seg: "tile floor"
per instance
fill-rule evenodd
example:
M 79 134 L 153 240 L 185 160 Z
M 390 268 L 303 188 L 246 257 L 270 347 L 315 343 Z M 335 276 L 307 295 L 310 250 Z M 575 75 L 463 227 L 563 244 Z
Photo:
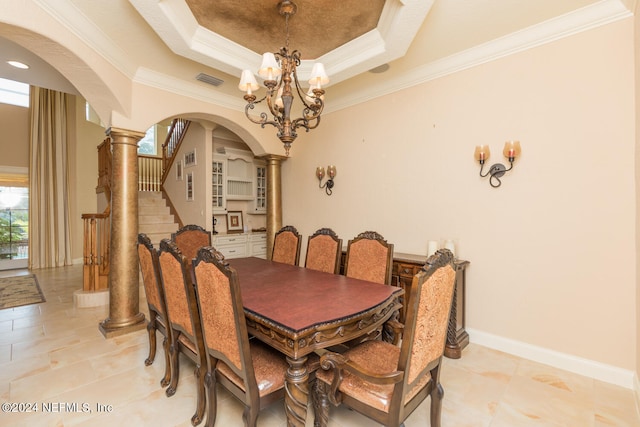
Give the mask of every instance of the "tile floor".
M 73 291 L 82 287 L 82 266 L 35 270 L 47 301 L 43 304 L 0 310 L 0 403 L 38 404 L 38 412 L 24 413 L 0 412 L 0 426 L 188 426 L 195 407 L 195 388 L 190 361 L 182 359 L 181 376 L 177 394 L 168 399 L 158 383 L 165 369 L 160 347 L 153 366 L 143 366 L 148 353 L 148 339 L 145 330 L 106 340 L 99 331 L 97 324 L 107 316 L 108 307 L 76 309 L 73 303 Z M 464 350 L 460 360 L 445 359 L 442 376 L 445 393 L 442 421 L 443 427 L 560 427 L 640 427 L 640 420 L 632 391 L 472 344 Z M 242 426 L 242 406 L 224 390 L 220 392 L 217 426 Z M 354 412 L 340 408 L 331 408 L 330 427 L 372 426 L 372 422 Z M 259 427 L 286 426 L 283 404 L 276 403 L 263 411 L 258 420 Z M 425 401 L 406 421 L 406 426 L 429 426 L 429 402 Z M 312 409 L 306 425 L 313 426 Z M 67 412 L 75 403 L 79 412 Z M 4 275 L 17 274 L 13 272 L 0 272 Z M 92 412 L 83 412 L 85 405 Z

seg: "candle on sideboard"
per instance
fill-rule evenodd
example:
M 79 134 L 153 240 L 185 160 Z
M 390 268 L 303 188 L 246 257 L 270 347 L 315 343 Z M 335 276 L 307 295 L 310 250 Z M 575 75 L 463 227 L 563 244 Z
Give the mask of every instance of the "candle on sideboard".
M 455 244 L 453 240 L 446 240 L 443 247 L 451 251 L 451 252 L 455 257 Z
M 428 242 L 427 257 L 428 257 L 432 255 L 437 251 L 438 247 L 438 242 L 436 241 L 430 241 Z

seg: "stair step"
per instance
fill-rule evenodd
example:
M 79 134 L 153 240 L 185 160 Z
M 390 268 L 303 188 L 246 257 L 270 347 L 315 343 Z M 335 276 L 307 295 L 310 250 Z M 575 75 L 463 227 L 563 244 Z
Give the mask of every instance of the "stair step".
M 152 192 L 140 191 L 138 194 L 138 227 L 139 233 L 145 233 L 149 238 L 155 247 L 159 247 L 159 243 L 162 239 L 171 238 L 171 234 L 176 232 L 179 226 L 175 221 L 174 216 L 170 213 L 170 209 L 163 198 L 161 192 Z
M 138 204 L 139 208 L 149 207 L 150 208 L 161 207 L 166 206 L 166 203 L 164 199 L 150 198 L 142 198 L 144 199 L 139 199 L 139 203 Z
M 149 224 L 139 224 L 139 231 L 147 234 L 152 233 L 172 233 L 178 231 L 178 225 L 174 223 L 151 223 Z
M 168 213 L 148 213 L 142 214 L 139 212 L 138 220 L 140 225 L 144 224 L 163 223 L 174 223 L 174 216 Z

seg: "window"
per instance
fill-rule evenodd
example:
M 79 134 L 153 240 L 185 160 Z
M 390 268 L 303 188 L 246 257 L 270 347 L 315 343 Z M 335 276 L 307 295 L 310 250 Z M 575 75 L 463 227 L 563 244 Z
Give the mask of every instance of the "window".
M 25 107 L 29 107 L 29 94 L 30 92 L 28 84 L 22 83 L 16 81 L 0 78 L 0 102 L 2 103 Z
M 157 154 L 156 125 L 150 127 L 147 131 L 145 136 L 139 141 L 138 146 L 138 154 L 149 155 L 155 156 Z
M 28 187 L 0 187 L 0 260 L 28 259 L 28 210 L 29 206 Z

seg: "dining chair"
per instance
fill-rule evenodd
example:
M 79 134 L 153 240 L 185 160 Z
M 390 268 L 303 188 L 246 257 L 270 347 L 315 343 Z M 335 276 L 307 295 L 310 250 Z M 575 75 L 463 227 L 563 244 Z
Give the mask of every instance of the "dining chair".
M 322 427 L 327 425 L 329 414 L 329 403 L 336 406 L 344 405 L 385 426 L 399 426 L 429 395 L 431 399 L 430 410 L 430 427 L 440 427 L 442 402 L 444 391 L 439 381 L 456 276 L 452 253 L 446 249 L 440 249 L 428 259 L 423 268 L 413 278 L 407 311 L 406 325 L 401 330 L 404 335 L 399 346 L 383 341 L 367 341 L 340 354 L 328 352 L 322 355 L 314 389 L 315 426 Z
M 171 240 L 175 242 L 182 253 L 187 258 L 189 265 L 196 256 L 199 249 L 205 246 L 211 246 L 211 233 L 198 225 L 190 224 L 182 227 L 171 235 Z
M 348 242 L 345 264 L 345 275 L 351 277 L 383 284 L 391 284 L 392 269 L 394 245 L 388 242 L 378 233 L 374 231 L 365 231 Z
M 342 241 L 332 229 L 328 228 L 321 228 L 308 238 L 308 241 L 305 260 L 305 267 L 311 269 L 331 273 L 338 274 L 340 269 L 340 262 L 342 250 Z
M 166 300 L 159 280 L 158 254 L 146 233 L 138 233 L 137 248 L 139 261 L 148 308 L 149 316 L 149 321 L 147 325 L 147 329 L 149 337 L 149 355 L 145 361 L 145 365 L 148 366 L 154 362 L 156 353 L 156 331 L 159 331 L 164 337 L 162 344 L 165 358 L 165 372 L 160 384 L 164 387 L 169 385 L 171 376 L 169 344 L 171 340 L 171 329 L 168 325 L 167 319 Z
M 210 246 L 200 249 L 193 265 L 197 303 L 197 307 L 204 333 L 204 343 L 207 355 L 207 370 L 205 383 L 207 388 L 208 404 L 206 425 L 212 427 L 215 423 L 217 410 L 216 387 L 217 382 L 223 386 L 245 405 L 243 420 L 245 426 L 255 426 L 261 409 L 284 397 L 285 390 L 284 384 L 288 363 L 282 354 L 256 339 L 249 340 L 237 272 L 225 262 L 223 255 Z
M 295 227 L 289 225 L 283 227 L 275 234 L 271 260 L 292 265 L 298 265 L 299 261 L 301 242 L 301 236 L 298 232 Z
M 195 363 L 194 374 L 196 378 L 197 393 L 196 398 L 196 410 L 191 420 L 192 425 L 197 425 L 201 423 L 204 415 L 206 399 L 204 380 L 206 372 L 206 356 L 204 352 L 204 348 L 200 316 L 193 315 L 197 312 L 197 306 L 193 306 L 195 300 L 194 289 L 188 262 L 175 243 L 169 239 L 164 239 L 160 241 L 159 260 L 161 282 L 166 298 L 168 320 L 171 330 L 170 362 L 171 366 L 171 379 L 170 384 L 166 391 L 167 396 L 171 396 L 176 393 L 179 377 L 179 355 L 183 354 Z

